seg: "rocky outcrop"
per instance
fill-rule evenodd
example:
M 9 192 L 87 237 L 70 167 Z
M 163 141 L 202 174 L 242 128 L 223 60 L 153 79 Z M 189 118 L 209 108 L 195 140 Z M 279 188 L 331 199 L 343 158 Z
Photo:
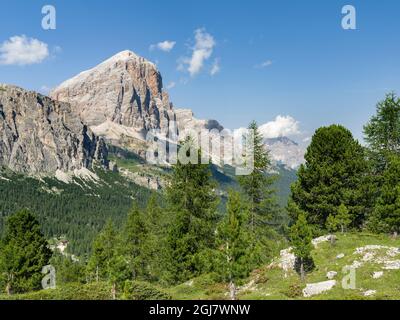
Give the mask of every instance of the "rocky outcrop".
M 0 85 L 0 165 L 20 173 L 54 173 L 58 171 L 68 172 L 85 168 L 91 168 L 95 162 L 107 167 L 107 150 L 103 140 L 99 139 L 87 126 L 83 124 L 77 115 L 73 113 L 69 104 L 58 102 L 34 92 L 30 92 L 14 86 Z
M 328 280 L 330 281 L 326 281 L 317 283 L 307 284 L 305 289 L 303 291 L 303 296 L 306 297 L 310 297 L 321 294 L 325 292 L 330 291 L 336 285 L 336 281 L 334 280 Z
M 196 131 L 216 129 L 220 131 L 224 129 L 216 120 L 200 120 L 195 118 L 192 111 L 187 109 L 174 109 L 167 93 L 163 90 L 162 77 L 154 64 L 130 51 L 124 51 L 119 53 L 90 70 L 83 72 L 62 84 L 51 92 L 50 96 L 57 100 L 70 103 L 73 109 L 81 118 L 83 122 L 87 123 L 95 134 L 102 137 L 110 144 L 127 149 L 141 155 L 147 152 L 146 135 L 151 129 L 158 129 L 161 133 L 161 138 L 167 139 L 174 144 L 185 137 L 178 136 L 186 130 Z M 177 140 L 171 140 L 171 131 Z
M 178 132 L 182 132 L 186 130 L 190 129 L 198 131 L 203 130 L 216 130 L 221 131 L 224 129 L 222 125 L 220 125 L 218 121 L 214 120 L 200 120 L 195 118 L 192 110 L 188 109 L 175 109 L 175 117 L 177 125 Z
M 130 51 L 123 51 L 107 60 L 90 70 L 83 72 L 69 80 L 65 81 L 49 95 L 56 100 L 70 103 L 75 111 L 81 116 L 82 120 L 90 126 L 95 133 L 102 134 L 107 138 L 110 132 L 117 135 L 114 139 L 124 135 L 144 139 L 146 132 L 151 129 L 161 129 L 165 132 L 169 126 L 169 122 L 174 120 L 174 115 L 168 94 L 163 91 L 162 77 L 154 64 Z

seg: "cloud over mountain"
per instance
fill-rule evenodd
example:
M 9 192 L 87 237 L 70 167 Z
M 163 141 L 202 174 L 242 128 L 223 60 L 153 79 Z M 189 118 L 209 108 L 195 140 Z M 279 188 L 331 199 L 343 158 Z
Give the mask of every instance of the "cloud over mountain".
M 278 115 L 274 121 L 271 121 L 259 127 L 260 132 L 263 134 L 264 138 L 276 138 L 280 137 L 296 135 L 300 134 L 299 122 L 290 116 L 286 116 Z

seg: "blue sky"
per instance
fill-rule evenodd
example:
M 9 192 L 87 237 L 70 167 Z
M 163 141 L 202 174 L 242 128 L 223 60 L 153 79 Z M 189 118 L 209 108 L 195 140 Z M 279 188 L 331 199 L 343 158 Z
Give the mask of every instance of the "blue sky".
M 400 2 L 396 0 L 384 0 L 342 1 L 300 0 L 195 1 L 181 0 L 155 1 L 115 0 L 111 1 L 89 0 L 38 1 L 15 0 L 2 3 L 0 14 L 0 49 L 11 37 L 25 35 L 27 40 L 35 39 L 48 45 L 48 55 L 38 63 L 21 65 L 0 63 L 0 82 L 15 84 L 29 89 L 40 90 L 53 87 L 74 75 L 95 65 L 122 50 L 129 49 L 157 64 L 163 76 L 165 86 L 176 83 L 169 91 L 172 100 L 177 107 L 191 108 L 199 118 L 213 118 L 230 128 L 245 126 L 254 118 L 261 124 L 273 121 L 278 115 L 291 117 L 298 121 L 298 128 L 292 132 L 298 141 L 312 134 L 319 126 L 340 123 L 351 129 L 357 138 L 362 138 L 362 127 L 374 112 L 376 103 L 389 91 L 400 92 L 400 43 L 398 36 L 400 29 Z M 195 30 L 200 30 L 203 35 L 212 36 L 213 43 L 206 53 L 207 57 L 196 74 L 191 75 L 186 64 L 179 70 L 178 65 L 193 55 L 195 43 Z M 341 26 L 342 6 L 352 4 L 357 9 L 357 30 L 343 30 Z M 42 30 L 42 7 L 47 4 L 55 6 L 57 13 L 57 30 Z M 173 48 L 167 52 L 151 46 L 164 41 L 176 42 Z M 219 73 L 210 74 L 214 64 L 219 65 Z M 286 125 L 294 125 L 292 121 L 286 121 Z

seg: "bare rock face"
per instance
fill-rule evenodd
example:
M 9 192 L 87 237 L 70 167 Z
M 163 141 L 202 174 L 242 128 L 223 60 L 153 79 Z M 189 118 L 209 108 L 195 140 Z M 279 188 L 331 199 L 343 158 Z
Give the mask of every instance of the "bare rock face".
M 94 132 L 105 133 L 105 139 L 109 131 L 127 131 L 128 135 L 143 138 L 146 131 L 150 129 L 157 129 L 168 130 L 169 122 L 174 116 L 168 95 L 162 89 L 162 77 L 154 64 L 130 51 L 123 51 L 114 56 L 92 69 L 81 73 L 73 78 L 64 82 L 50 94 L 53 99 L 70 103 L 75 111 L 80 115 L 82 120 L 91 127 Z
M 221 132 L 224 128 L 220 125 L 218 121 L 214 120 L 200 120 L 195 118 L 192 110 L 188 109 L 175 109 L 175 117 L 179 132 L 189 129 L 197 131 L 204 130 L 211 130 L 215 129 Z
M 34 92 L 30 92 L 14 86 L 0 85 L 0 165 L 17 172 L 34 174 L 39 173 L 54 173 L 59 170 L 65 172 L 87 168 L 92 168 L 93 163 L 97 161 L 100 165 L 107 166 L 107 150 L 103 141 L 94 135 L 88 127 L 82 123 L 78 116 L 73 113 L 69 104 L 58 102 Z
M 306 297 L 310 297 L 312 296 L 321 294 L 327 291 L 329 291 L 335 287 L 337 281 L 333 280 L 328 280 L 330 281 L 321 282 L 317 283 L 307 284 L 305 289 L 303 291 L 303 296 Z
M 304 158 L 305 150 L 301 147 L 295 142 L 286 137 L 278 137 L 280 138 L 266 139 L 265 138 L 264 142 L 270 152 L 272 159 L 276 162 L 281 163 L 285 165 L 291 169 L 298 169 L 300 165 L 305 162 Z

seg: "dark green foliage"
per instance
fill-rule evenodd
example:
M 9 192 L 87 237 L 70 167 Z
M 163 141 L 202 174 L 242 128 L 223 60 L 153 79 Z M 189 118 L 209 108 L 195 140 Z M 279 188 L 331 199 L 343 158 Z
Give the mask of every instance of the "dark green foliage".
M 74 261 L 71 256 L 66 256 L 62 254 L 57 250 L 53 254 L 53 256 L 50 261 L 50 265 L 54 267 L 56 271 L 56 282 L 57 286 L 64 285 L 70 283 L 85 283 L 86 279 L 86 266 L 85 262 L 79 261 Z
M 400 148 L 400 100 L 393 92 L 387 95 L 385 100 L 378 103 L 377 108 L 377 112 L 364 128 L 365 139 L 368 144 L 369 150 L 368 156 L 372 165 L 371 172 L 371 189 L 374 190 L 373 197 L 375 201 L 373 210 L 368 219 L 368 228 L 376 232 L 389 232 L 398 233 L 400 224 L 399 201 L 399 176 L 400 170 L 399 166 Z
M 246 175 L 239 177 L 238 181 L 246 196 L 249 203 L 250 217 L 249 222 L 250 228 L 255 235 L 259 236 L 265 229 L 277 210 L 277 206 L 274 195 L 274 191 L 272 187 L 275 177 L 267 176 L 267 171 L 271 165 L 268 153 L 263 142 L 263 138 L 259 132 L 257 124 L 253 122 L 249 125 L 249 129 L 252 130 L 248 137 L 249 141 L 254 141 L 254 169 L 250 175 Z
M 368 124 L 364 128 L 365 140 L 368 144 L 371 152 L 370 157 L 374 163 L 375 173 L 380 173 L 387 168 L 389 154 L 395 154 L 400 155 L 400 100 L 393 92 L 387 95 L 385 100 L 378 103 L 377 106 L 377 111 L 376 115 L 372 117 Z
M 22 210 L 8 218 L 6 225 L 6 232 L 0 244 L 0 280 L 3 290 L 5 289 L 8 293 L 20 293 L 40 289 L 43 276 L 41 272 L 43 267 L 49 264 L 52 253 L 48 246 L 48 243 L 40 230 L 40 226 L 36 218 L 27 210 Z
M 304 214 L 300 214 L 297 219 L 296 223 L 291 227 L 290 232 L 290 238 L 291 244 L 293 248 L 293 252 L 298 260 L 299 264 L 299 271 L 302 279 L 304 280 L 305 272 L 305 264 L 310 265 L 312 260 L 311 258 L 312 242 L 312 231 L 307 222 L 307 220 Z
M 369 200 L 368 196 L 369 192 L 366 188 L 366 174 L 367 166 L 364 156 L 364 150 L 361 146 L 353 137 L 350 131 L 339 125 L 333 125 L 329 127 L 324 127 L 317 130 L 305 155 L 306 163 L 300 167 L 298 174 L 298 181 L 292 185 L 292 193 L 288 208 L 292 218 L 296 220 L 299 213 L 304 213 L 309 223 L 313 225 L 314 229 L 320 230 L 325 227 L 327 219 L 330 215 L 336 216 L 340 205 L 344 204 L 348 209 L 353 227 L 361 227 L 365 219 Z
M 126 258 L 128 265 L 130 275 L 129 279 L 136 280 L 145 278 L 148 273 L 148 265 L 150 258 L 149 254 L 148 242 L 147 242 L 149 231 L 143 213 L 139 211 L 138 207 L 134 205 L 130 212 L 129 212 L 127 220 L 124 226 L 122 235 L 121 252 Z
M 128 300 L 170 300 L 171 296 L 162 290 L 157 288 L 157 287 L 145 282 L 137 281 L 126 281 L 124 287 L 123 295 L 123 299 Z
M 254 158 L 254 169 L 250 175 L 241 176 L 238 180 L 244 194 L 244 200 L 249 206 L 249 211 L 248 228 L 250 232 L 251 240 L 250 238 L 252 256 L 250 258 L 253 266 L 258 266 L 267 261 L 271 256 L 272 251 L 271 246 L 271 240 L 277 238 L 275 229 L 279 228 L 279 220 L 283 217 L 282 212 L 276 201 L 275 192 L 273 185 L 276 180 L 277 176 L 272 176 L 267 172 L 271 165 L 268 153 L 263 142 L 263 139 L 258 129 L 256 122 L 252 122 L 249 126 L 250 132 L 247 138 L 250 141 L 254 141 L 254 148 L 253 152 Z
M 400 156 L 393 155 L 388 160 L 387 167 L 383 174 L 382 185 L 380 189 L 380 195 L 377 200 L 375 207 L 368 222 L 368 225 L 370 229 L 376 232 L 395 233 L 400 233 Z
M 168 269 L 171 282 L 179 282 L 184 281 L 200 273 L 203 267 L 203 261 L 208 259 L 204 255 L 204 251 L 215 247 L 215 239 L 214 235 L 216 219 L 217 198 L 215 190 L 216 186 L 211 177 L 210 166 L 201 164 L 183 164 L 179 162 L 174 166 L 169 186 L 166 191 L 167 205 L 168 214 L 170 214 L 171 223 L 169 226 L 167 242 L 168 246 L 169 262 Z M 185 142 L 190 145 L 190 139 Z M 197 155 L 200 160 L 200 151 Z
M 24 176 L 2 171 L 1 175 L 9 180 L 0 179 L 0 235 L 3 231 L 6 217 L 22 209 L 27 208 L 37 216 L 45 235 L 48 239 L 64 236 L 69 241 L 68 252 L 81 256 L 90 253 L 92 242 L 96 235 L 104 226 L 107 220 L 111 218 L 116 226 L 120 226 L 126 218 L 127 213 L 132 206 L 133 198 L 142 208 L 152 192 L 144 188 L 138 186 L 124 178 L 117 173 L 107 172 L 98 169 L 97 174 L 103 181 L 98 183 L 75 178 L 74 183 L 66 184 L 55 179 L 43 178 L 42 181 Z
M 115 260 L 114 262 L 115 257 L 118 253 L 118 235 L 115 229 L 111 220 L 109 220 L 103 229 L 98 235 L 94 241 L 93 244 L 92 254 L 88 263 L 87 269 L 88 275 L 89 280 L 94 281 L 106 281 L 110 280 L 112 271 L 113 271 Z
M 351 217 L 347 208 L 344 204 L 341 204 L 338 209 L 338 211 L 336 215 L 329 215 L 326 222 L 326 228 L 328 231 L 333 233 L 339 230 L 343 233 L 351 223 Z
M 246 277 L 252 269 L 250 258 L 251 244 L 247 223 L 249 218 L 248 208 L 238 192 L 231 191 L 229 195 L 227 206 L 227 213 L 224 219 L 220 224 L 218 230 L 218 238 L 217 243 L 221 254 L 220 257 L 220 272 L 223 280 L 229 282 L 232 287 L 235 288 L 238 281 Z M 235 299 L 235 289 L 230 293 L 233 294 L 232 299 Z

